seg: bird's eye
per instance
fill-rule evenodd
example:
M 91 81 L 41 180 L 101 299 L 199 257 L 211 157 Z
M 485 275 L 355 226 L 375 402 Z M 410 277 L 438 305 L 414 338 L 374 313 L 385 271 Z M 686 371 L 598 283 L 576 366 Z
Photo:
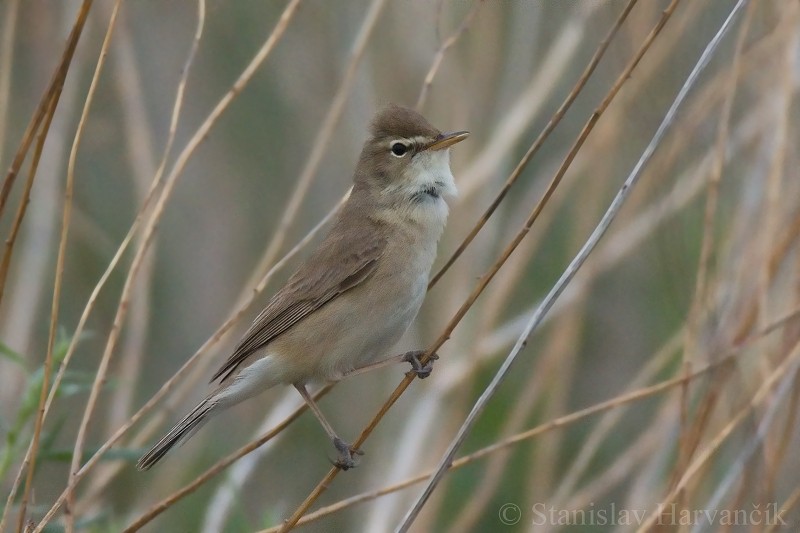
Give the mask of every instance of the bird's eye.
M 402 157 L 408 152 L 409 148 L 407 145 L 401 142 L 394 142 L 391 146 L 391 151 L 394 156 L 398 157 Z

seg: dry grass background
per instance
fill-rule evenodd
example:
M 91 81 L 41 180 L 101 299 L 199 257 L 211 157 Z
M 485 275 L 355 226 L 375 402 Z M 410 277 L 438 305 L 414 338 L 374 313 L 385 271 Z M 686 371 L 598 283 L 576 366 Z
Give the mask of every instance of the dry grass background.
M 250 531 L 279 526 L 302 504 L 304 530 L 388 531 L 398 527 L 468 413 L 514 345 L 539 303 L 587 238 L 647 145 L 698 58 L 732 10 L 736 1 L 426 1 L 152 2 L 7 0 L 0 5 L 0 163 L 5 172 L 0 190 L 0 400 L 2 531 Z M 588 527 L 541 519 L 542 510 L 581 511 L 596 531 L 797 531 L 800 494 L 797 416 L 800 405 L 800 174 L 797 90 L 800 85 L 800 3 L 794 0 L 746 1 L 606 235 L 529 340 L 411 529 L 415 531 L 583 531 Z M 205 381 L 256 313 L 312 245 L 346 190 L 371 114 L 387 101 L 417 106 L 441 129 L 469 129 L 473 136 L 453 150 L 453 168 L 462 194 L 453 204 L 437 267 L 443 266 L 480 219 L 486 223 L 430 292 L 419 318 L 396 351 L 441 344 L 436 372 L 425 382 L 405 380 L 397 367 L 342 382 L 320 402 L 345 437 L 365 436 L 362 466 L 342 474 L 330 470 L 328 441 L 292 389 L 275 389 L 215 420 L 150 473 L 136 472 L 133 462 L 149 443 L 206 392 Z M 702 519 L 678 526 L 681 510 L 732 511 L 738 525 Z M 645 510 L 642 521 L 601 525 L 599 511 Z M 362 432 L 400 382 L 405 389 L 371 434 Z M 515 235 L 521 244 L 501 262 Z M 511 176 L 508 194 L 495 201 Z

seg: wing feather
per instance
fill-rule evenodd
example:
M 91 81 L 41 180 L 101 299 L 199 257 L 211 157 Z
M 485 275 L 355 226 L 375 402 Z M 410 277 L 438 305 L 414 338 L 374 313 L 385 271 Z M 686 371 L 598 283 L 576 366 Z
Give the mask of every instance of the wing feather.
M 227 379 L 247 358 L 306 317 L 340 295 L 362 283 L 374 272 L 385 247 L 385 239 L 365 239 L 362 233 L 350 236 L 345 235 L 335 240 L 326 240 L 320 247 L 296 272 L 256 318 L 231 355 L 210 380 Z M 344 255 L 340 250 L 348 250 Z

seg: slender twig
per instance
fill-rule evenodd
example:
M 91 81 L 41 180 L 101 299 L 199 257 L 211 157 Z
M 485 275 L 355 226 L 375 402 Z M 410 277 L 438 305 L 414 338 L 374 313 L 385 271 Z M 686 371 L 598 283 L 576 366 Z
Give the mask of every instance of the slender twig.
M 39 103 L 28 125 L 9 169 L 0 188 L 0 219 L 2 214 L 13 184 L 36 134 L 50 107 L 53 102 L 57 106 L 68 70 L 70 66 L 79 39 L 81 35 L 92 4 L 92 0 L 84 0 L 79 10 L 74 24 L 66 43 L 65 50 L 48 86 Z
M 56 269 L 56 276 L 48 346 L 48 359 L 52 356 L 52 352 L 57 324 L 58 310 L 69 229 L 71 219 L 72 201 L 75 177 L 75 167 L 78 151 L 88 116 L 105 62 L 122 0 L 116 0 L 112 11 L 96 65 L 73 140 L 68 162 L 62 226 Z M 65 528 L 68 533 L 74 532 L 74 520 L 72 492 L 68 490 L 65 508 Z M 75 452 L 72 458 L 71 473 L 75 471 L 80 462 L 80 456 L 86 428 L 83 424 L 79 430 L 76 440 Z M 42 415 L 46 395 L 43 391 L 41 409 Z M 34 445 L 32 452 L 32 458 L 36 455 L 37 449 Z M 72 485 L 68 480 L 68 488 Z
M 226 321 L 184 364 L 155 394 L 110 437 L 101 445 L 81 468 L 77 477 L 82 477 L 97 464 L 106 452 L 144 416 L 168 393 L 171 388 L 189 369 L 198 359 L 201 355 L 206 353 L 214 346 L 222 341 L 235 323 L 241 318 L 252 303 L 265 288 L 272 276 L 303 248 L 307 245 L 336 212 L 338 205 L 324 218 L 291 250 L 267 272 L 263 276 L 257 287 L 249 290 L 245 301 L 239 304 L 234 312 Z M 150 425 L 141 432 L 137 441 L 142 441 L 150 436 L 163 418 L 167 415 L 170 409 L 163 409 L 151 421 Z M 186 385 L 192 380 L 185 380 L 182 384 Z M 179 392 L 173 396 L 180 396 Z
M 164 211 L 166 203 L 175 187 L 177 180 L 195 149 L 207 136 L 210 130 L 217 120 L 252 77 L 283 35 L 301 0 L 292 0 L 286 7 L 269 37 L 230 89 L 217 104 L 189 141 L 184 149 L 179 155 L 166 179 L 162 193 L 154 207 L 153 212 L 143 232 L 142 243 L 133 260 L 127 276 L 109 338 L 94 381 L 89 401 L 85 410 L 82 425 L 87 423 L 97 399 L 97 391 L 104 380 L 110 357 L 120 332 L 120 328 L 126 313 L 126 303 L 130 297 L 131 290 L 136 274 L 141 266 L 145 253 L 151 243 L 160 218 Z M 72 474 L 68 487 L 56 501 L 37 526 L 36 532 L 40 531 L 63 504 L 66 495 L 86 472 L 87 463 L 80 470 Z M 98 458 L 99 451 L 89 461 Z
M 262 264 L 271 264 L 284 242 L 289 228 L 295 217 L 318 170 L 324 155 L 331 144 L 330 140 L 332 136 L 354 84 L 360 63 L 378 19 L 385 5 L 386 0 L 372 0 L 354 42 L 345 73 L 321 126 L 318 131 L 313 146 L 293 192 L 288 200 L 279 222 L 262 260 Z
M 551 322 L 563 311 L 571 308 L 590 288 L 593 280 L 608 272 L 639 247 L 646 237 L 654 233 L 695 198 L 707 176 L 714 154 L 712 150 L 697 161 L 691 162 L 683 173 L 677 177 L 672 192 L 661 200 L 642 209 L 638 217 L 627 222 L 596 251 L 592 262 L 584 267 L 544 320 Z M 477 336 L 483 338 L 478 347 L 479 358 L 468 363 L 462 360 L 451 362 L 451 366 L 458 366 L 460 370 L 450 373 L 442 384 L 439 396 L 454 394 L 467 383 L 475 370 L 483 368 L 481 361 L 489 354 L 495 353 L 514 341 L 524 325 L 524 319 L 532 312 L 533 308 L 508 321 L 493 332 Z M 751 108 L 732 137 L 726 158 L 730 158 L 755 138 L 765 127 L 760 118 L 765 111 L 766 104 Z M 714 108 L 708 97 L 719 96 L 718 84 L 713 83 L 704 89 L 705 97 L 693 100 L 692 110 L 681 115 L 691 117 L 691 125 L 681 124 L 682 131 L 686 132 L 701 124 L 706 116 L 705 112 Z M 583 445 L 579 457 L 571 462 L 570 472 L 589 461 L 601 435 L 594 432 Z M 557 508 L 573 508 L 557 504 L 571 489 L 562 485 L 571 477 L 562 473 L 558 476 L 562 486 L 557 494 L 548 498 Z M 571 182 L 565 181 L 561 187 L 561 194 L 553 198 L 549 212 L 557 211 L 559 203 L 552 203 L 568 197 L 563 189 Z M 515 287 L 515 276 L 507 273 L 497 281 Z M 788 232 L 781 242 L 779 249 L 785 253 L 792 232 Z M 500 307 L 483 308 L 483 314 L 496 315 L 502 311 Z M 528 240 L 542 232 L 541 218 L 539 224 L 533 228 Z M 689 141 L 690 135 L 682 135 L 672 141 L 681 144 Z M 670 347 L 682 342 L 679 335 L 670 343 Z M 748 58 L 749 64 L 760 57 L 760 53 Z M 579 473 L 575 472 L 571 476 L 576 479 Z M 654 357 L 659 360 L 664 354 Z M 485 304 L 491 306 L 490 299 Z
M 237 306 L 237 310 L 187 362 L 135 416 L 139 416 L 160 397 L 159 393 L 166 392 L 166 387 L 174 382 L 198 358 L 223 338 L 224 334 L 244 315 L 246 311 L 264 289 L 274 273 L 307 244 L 327 223 L 334 216 L 349 193 L 345 195 L 313 229 L 293 249 L 277 262 L 273 264 L 275 257 L 285 240 L 289 227 L 294 219 L 316 173 L 330 143 L 330 139 L 342 113 L 346 102 L 354 85 L 357 71 L 378 18 L 385 5 L 385 0 L 374 0 L 367 13 L 358 34 L 355 39 L 343 79 L 336 93 L 314 143 L 313 148 L 276 230 L 256 268 L 257 272 L 268 268 L 254 289 L 247 289 L 244 294 L 244 302 Z M 195 380 L 184 380 L 182 391 L 186 391 Z
M 203 484 L 220 473 L 237 460 L 263 445 L 279 434 L 303 413 L 308 406 L 304 403 L 267 433 L 235 451 L 219 461 L 190 483 L 152 506 L 143 514 L 135 520 L 125 529 L 123 533 L 131 533 L 138 530 L 185 496 L 191 494 Z M 331 390 L 332 385 L 327 385 L 313 396 L 316 402 Z
M 31 164 L 16 213 L 8 236 L 3 243 L 3 253 L 0 259 L 0 301 L 2 298 L 2 292 L 5 285 L 5 280 L 8 273 L 14 249 L 20 229 L 30 203 L 30 198 L 31 192 L 37 172 L 43 146 L 50 128 L 54 114 L 55 107 L 51 106 L 46 116 L 44 125 L 37 138 L 37 142 L 34 159 Z
M 755 452 L 762 446 L 768 431 L 775 419 L 777 412 L 789 394 L 795 381 L 796 371 L 785 375 L 783 382 L 769 398 L 771 405 L 761 419 L 755 433 L 742 448 L 735 460 L 727 462 L 725 475 L 708 501 L 702 508 L 707 509 L 718 509 L 726 494 L 732 487 L 734 483 L 742 474 L 745 468 L 745 464 L 750 461 Z M 696 524 L 691 533 L 701 533 Z
M 205 0 L 197 0 L 197 21 L 194 35 L 184 62 L 173 102 L 166 142 L 157 169 L 144 169 L 145 175 L 152 173 L 153 177 L 143 199 L 138 213 L 129 230 L 128 234 L 120 245 L 116 256 L 108 268 L 107 273 L 112 270 L 121 253 L 125 250 L 139 226 L 152 202 L 155 197 L 155 193 L 162 181 L 167 162 L 172 151 L 185 99 L 186 85 L 199 47 L 206 21 Z M 110 481 L 113 476 L 123 468 L 123 464 L 117 463 L 109 467 L 104 479 L 95 479 L 92 486 L 85 491 L 84 499 L 92 501 L 97 493 Z M 119 27 L 120 35 L 117 40 L 119 46 L 124 47 L 121 52 L 124 56 L 127 48 L 126 42 L 129 38 L 124 24 Z M 143 266 L 140 279 L 145 282 L 149 277 L 149 271 L 152 266 L 152 259 Z M 80 322 L 75 331 L 78 337 L 83 330 L 84 322 Z M 119 83 L 124 84 L 129 90 L 133 83 L 124 78 Z M 135 380 L 136 376 L 126 372 L 123 367 L 123 374 L 130 380 Z M 74 343 L 70 343 L 65 362 L 71 355 Z M 132 303 L 133 313 L 137 310 L 136 302 L 142 303 L 137 299 Z M 127 60 L 119 60 L 116 65 L 127 65 Z M 133 72 L 136 70 L 129 65 L 126 72 Z M 98 284 L 92 297 L 96 297 L 96 292 L 101 284 Z M 136 164 L 150 166 L 140 160 Z M 137 353 L 133 357 L 141 358 L 143 354 Z M 84 316 L 91 307 L 87 304 Z M 139 296 L 148 291 L 138 291 Z M 67 367 L 62 364 L 62 370 Z M 129 395 L 128 402 L 133 397 Z M 125 66 L 119 67 L 125 70 Z M 140 148 L 139 152 L 145 148 Z
M 439 47 L 435 54 L 430 67 L 424 79 L 423 85 L 416 103 L 415 107 L 418 111 L 422 109 L 433 81 L 442 63 L 448 49 L 452 47 L 467 30 L 475 17 L 483 0 L 474 0 L 473 5 L 463 19 L 459 26 L 447 39 L 440 43 Z M 438 15 L 440 16 L 442 11 L 443 1 L 439 5 Z M 438 24 L 436 27 L 438 32 Z
M 564 116 L 585 86 L 608 47 L 613 38 L 638 0 L 630 0 L 627 4 L 604 39 L 603 39 L 578 80 L 560 106 L 550 119 L 545 127 L 536 138 L 510 175 L 501 189 L 466 237 L 441 268 L 432 278 L 428 287 L 434 286 L 467 248 L 481 230 L 503 200 L 528 164 Z
M 224 334 L 241 318 L 255 299 L 266 287 L 273 274 L 318 233 L 336 213 L 349 192 L 329 212 L 292 250 L 276 263 L 272 264 L 285 239 L 286 233 L 306 193 L 317 170 L 353 85 L 358 66 L 366 48 L 370 35 L 385 4 L 385 0 L 375 0 L 363 21 L 360 31 L 355 40 L 344 78 L 336 94 L 316 139 L 307 163 L 303 170 L 281 221 L 259 263 L 258 271 L 264 269 L 271 265 L 254 289 L 246 289 L 245 300 L 238 308 L 234 315 L 230 317 L 162 387 L 132 419 L 143 415 L 171 387 L 200 356 L 222 339 Z M 186 391 L 193 380 L 187 380 L 183 384 Z M 116 440 L 121 434 L 119 430 L 110 441 Z M 122 430 L 132 425 L 130 421 Z
M 579 353 L 580 333 L 586 322 L 589 291 L 585 291 L 569 308 L 559 322 L 548 333 L 534 365 L 520 391 L 514 405 L 508 411 L 499 435 L 517 433 L 532 417 L 534 412 L 544 419 L 551 419 L 569 411 L 568 394 L 576 368 L 575 359 Z M 532 241 L 546 234 L 558 211 L 558 199 L 570 197 L 576 204 L 584 206 L 574 218 L 566 246 L 579 246 L 598 215 L 600 192 L 605 186 L 606 179 L 595 179 L 574 190 L 578 194 L 564 194 L 569 182 L 564 180 L 561 193 L 552 200 L 550 207 L 533 229 L 526 245 L 516 252 L 516 262 L 527 266 L 531 258 L 525 256 L 529 250 L 540 248 L 541 242 L 532 247 Z M 486 508 L 494 498 L 497 489 L 503 481 L 512 453 L 496 454 L 484 468 L 481 482 L 465 501 L 456 519 L 448 529 L 453 532 L 471 531 L 486 513 Z M 561 448 L 560 442 L 563 438 L 563 432 L 555 432 L 531 450 L 531 464 L 539 465 L 535 483 L 537 487 L 547 487 L 554 476 L 557 463 L 544 457 Z M 507 272 L 496 281 L 494 294 L 487 295 L 481 314 L 490 319 L 503 311 L 507 305 L 510 291 L 519 291 L 519 279 L 529 269 L 519 268 L 517 273 Z M 476 338 L 484 338 L 486 331 L 476 331 Z M 572 183 L 580 182 L 574 174 Z M 490 299 L 494 296 L 494 306 L 490 305 Z M 428 512 L 429 516 L 436 516 L 437 512 Z M 595 176 L 600 177 L 599 167 Z
M 670 107 L 652 139 L 609 207 L 596 229 L 553 287 L 532 317 L 525 330 L 497 373 L 478 400 L 440 461 L 436 474 L 432 476 L 427 487 L 406 516 L 398 531 L 404 532 L 408 530 L 424 504 L 443 476 L 447 467 L 491 397 L 495 394 L 513 362 L 525 346 L 528 339 L 538 326 L 552 305 L 586 259 L 609 227 L 637 182 L 655 150 L 674 121 L 677 111 L 709 61 L 723 37 L 746 0 L 740 0 L 718 31 L 709 43 Z M 677 2 L 673 2 L 670 7 L 674 7 Z
M 593 415 L 610 411 L 673 389 L 683 384 L 687 379 L 692 381 L 731 364 L 744 353 L 745 349 L 772 333 L 790 325 L 800 318 L 800 309 L 794 309 L 750 336 L 731 346 L 717 357 L 712 358 L 714 362 L 698 369 L 688 376 L 682 375 L 624 393 L 604 401 L 545 422 L 526 431 L 504 438 L 499 441 L 453 461 L 449 468 L 456 469 L 519 443 L 578 422 Z M 365 501 L 371 500 L 403 489 L 428 479 L 435 471 L 431 469 L 402 481 L 377 490 L 365 492 L 322 508 L 301 518 L 296 525 L 303 525 Z M 277 525 L 258 533 L 275 533 L 283 526 Z
M 5 3 L 5 8 L 2 35 L 2 41 L 0 44 L 0 69 L 0 162 L 3 162 L 3 153 L 5 144 L 6 126 L 6 121 L 10 96 L 11 77 L 13 70 L 13 47 L 15 39 L 15 32 L 17 24 L 17 16 L 20 3 L 20 0 L 10 0 Z
M 12 230 L 12 238 L 15 237 L 25 213 L 29 198 L 30 192 L 38 167 L 43 149 L 54 115 L 57 102 L 53 99 L 45 117 L 45 121 L 37 137 L 34 153 L 30 164 L 29 175 Z M 42 427 L 42 413 L 52 368 L 52 358 L 57 317 L 58 297 L 59 293 L 55 292 L 52 305 L 53 311 L 51 318 L 49 341 L 44 363 L 44 370 L 36 418 L 34 424 L 34 432 L 31 441 L 31 446 L 34 452 L 37 450 Z M 27 504 L 32 488 L 36 461 L 35 453 L 32 453 L 29 460 L 24 461 L 20 469 L 20 474 L 27 469 L 26 478 L 21 500 L 19 514 L 18 530 L 22 532 L 27 512 Z M 4 266 L 8 265 L 4 262 L 12 255 L 10 246 L 7 250 L 7 255 L 3 257 Z M 11 502 L 11 495 L 8 502 L 9 506 Z M 60 289 L 58 283 L 55 289 Z M 13 245 L 13 240 L 9 243 Z
M 42 121 L 47 119 L 48 113 L 52 117 L 59 102 L 65 80 L 79 39 L 92 4 L 92 0 L 84 0 L 69 37 L 60 63 L 55 72 L 51 81 L 29 123 L 7 174 L 0 188 L 0 220 L 2 217 L 3 211 L 14 182 Z M 2 300 L 10 258 L 11 248 L 7 248 L 4 253 L 10 257 L 3 256 L 3 260 L 0 264 L 0 303 Z M 36 166 L 32 165 L 31 168 L 35 170 Z
M 669 505 L 695 476 L 701 468 L 705 466 L 711 458 L 727 440 L 733 432 L 748 416 L 751 412 L 767 398 L 774 387 L 782 379 L 793 380 L 795 372 L 800 364 L 800 343 L 798 343 L 791 354 L 779 365 L 774 369 L 753 396 L 751 400 L 732 417 L 721 431 L 716 435 L 696 458 L 691 462 L 678 482 L 660 502 L 662 508 Z M 658 512 L 652 512 L 636 531 L 642 533 L 650 530 L 660 516 Z
M 485 142 L 458 178 L 460 197 L 466 199 L 480 191 L 486 183 L 492 179 L 500 168 L 506 168 L 509 160 L 516 161 L 516 148 L 522 140 L 527 138 L 530 125 L 559 88 L 559 81 L 568 77 L 571 65 L 577 61 L 581 45 L 585 42 L 587 33 L 594 12 L 607 4 L 592 2 L 582 4 L 583 8 L 574 10 L 576 13 L 559 29 L 555 38 L 532 69 L 530 81 L 505 111 L 501 119 L 491 131 L 484 131 Z M 526 27 L 525 34 L 532 30 Z
M 741 57 L 750 21 L 755 10 L 752 3 L 746 13 L 741 27 L 737 36 L 732 64 L 728 74 L 719 120 L 712 168 L 707 182 L 701 247 L 697 273 L 692 301 L 688 314 L 683 351 L 683 363 L 685 373 L 690 373 L 701 327 L 701 318 L 706 305 L 709 292 L 709 272 L 715 241 L 714 223 L 716 218 L 719 192 L 726 155 L 729 134 L 731 114 L 741 67 Z M 699 441 L 703 427 L 703 417 L 698 417 L 690 429 L 688 420 L 690 396 L 687 384 L 681 391 L 681 435 L 680 456 L 675 469 L 676 475 L 680 472 L 693 453 Z
M 670 390 L 689 380 L 703 376 L 722 364 L 722 362 L 716 362 L 695 372 L 691 375 L 677 377 L 621 395 L 554 419 L 525 431 L 508 437 L 453 461 L 448 466 L 448 470 L 454 470 L 522 442 L 552 431 L 571 425 L 593 415 L 611 410 Z M 366 492 L 330 505 L 303 516 L 295 525 L 302 525 L 319 519 L 361 502 L 368 501 L 395 492 L 424 481 L 436 472 L 433 468 L 413 477 L 375 491 Z M 258 533 L 274 533 L 281 531 L 282 525 L 263 530 Z
M 681 376 L 630 392 L 551 420 L 528 430 L 508 437 L 453 461 L 448 466 L 448 470 L 454 470 L 519 443 L 578 422 L 590 416 L 617 408 L 671 390 L 688 380 L 692 380 L 704 375 L 722 365 L 723 361 L 718 361 L 693 373 L 689 376 Z M 302 525 L 319 519 L 361 502 L 368 501 L 395 492 L 424 481 L 436 472 L 433 468 L 413 477 L 375 491 L 366 492 L 330 505 L 303 516 L 295 525 Z M 263 530 L 258 533 L 274 533 L 281 531 L 282 525 Z

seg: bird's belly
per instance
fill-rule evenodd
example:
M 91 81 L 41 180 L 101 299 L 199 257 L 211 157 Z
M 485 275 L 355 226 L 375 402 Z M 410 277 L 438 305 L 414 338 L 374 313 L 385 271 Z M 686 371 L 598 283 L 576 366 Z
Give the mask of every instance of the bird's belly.
M 352 370 L 390 355 L 390 350 L 408 328 L 418 312 L 426 292 L 428 271 L 420 272 L 394 272 L 394 276 L 408 277 L 410 279 L 394 279 L 395 284 L 376 279 L 377 284 L 370 284 L 374 290 L 367 290 L 360 287 L 343 294 L 303 320 L 271 344 L 269 351 L 280 353 L 292 370 L 291 374 L 296 381 L 320 380 L 336 380 Z

